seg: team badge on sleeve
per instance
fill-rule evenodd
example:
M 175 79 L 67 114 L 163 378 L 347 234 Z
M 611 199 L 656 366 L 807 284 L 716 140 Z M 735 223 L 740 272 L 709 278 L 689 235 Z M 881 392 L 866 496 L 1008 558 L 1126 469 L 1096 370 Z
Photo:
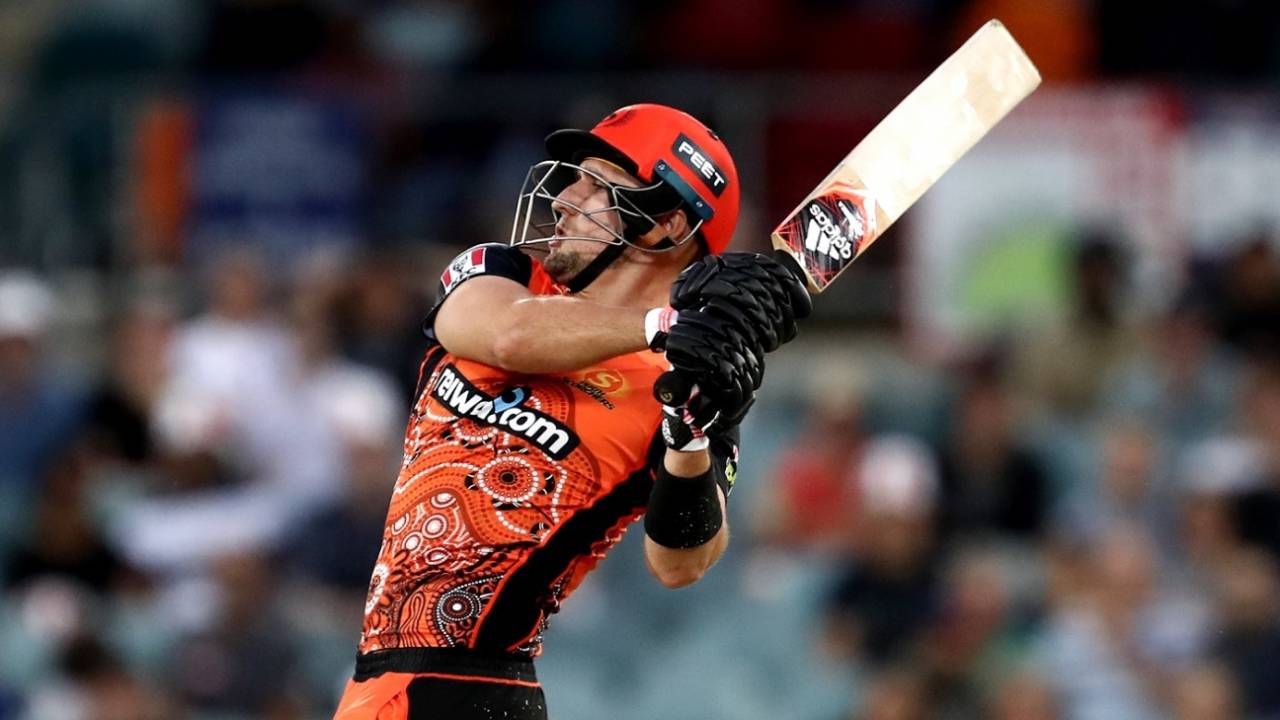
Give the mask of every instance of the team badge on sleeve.
M 486 247 L 477 247 L 462 253 L 452 261 L 442 274 L 440 279 L 443 294 L 447 294 L 459 283 L 468 278 L 485 272 Z

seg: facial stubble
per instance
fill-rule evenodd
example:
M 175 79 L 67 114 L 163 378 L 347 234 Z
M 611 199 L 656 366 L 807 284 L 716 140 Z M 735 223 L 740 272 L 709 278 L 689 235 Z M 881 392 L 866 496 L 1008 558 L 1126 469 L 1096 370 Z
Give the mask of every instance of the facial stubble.
M 590 258 L 584 257 L 580 251 L 569 249 L 563 247 L 552 250 L 543 261 L 543 267 L 549 275 L 559 283 L 563 284 L 568 282 L 578 275 L 590 262 Z

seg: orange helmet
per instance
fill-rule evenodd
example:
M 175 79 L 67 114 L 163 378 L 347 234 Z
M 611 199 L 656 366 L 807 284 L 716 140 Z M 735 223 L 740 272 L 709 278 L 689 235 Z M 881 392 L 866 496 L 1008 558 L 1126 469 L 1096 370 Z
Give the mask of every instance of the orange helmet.
M 740 197 L 736 168 L 728 149 L 715 133 L 687 113 L 659 104 L 635 104 L 615 110 L 589 131 L 563 130 L 552 133 L 546 140 L 547 151 L 554 160 L 576 163 L 587 157 L 597 157 L 612 162 L 647 184 L 661 183 L 678 195 L 692 225 L 701 223 L 698 229 L 710 254 L 720 254 L 726 250 L 738 220 Z

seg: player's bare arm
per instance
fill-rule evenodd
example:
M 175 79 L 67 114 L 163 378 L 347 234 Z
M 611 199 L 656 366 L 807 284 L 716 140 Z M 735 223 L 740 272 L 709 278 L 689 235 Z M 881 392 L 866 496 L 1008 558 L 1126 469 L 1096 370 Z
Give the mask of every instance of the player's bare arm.
M 608 306 L 573 297 L 533 295 L 526 287 L 504 277 L 489 276 L 476 278 L 458 287 L 441 306 L 435 321 L 435 332 L 442 346 L 456 355 L 512 371 L 532 374 L 573 370 L 589 366 L 609 358 L 646 349 L 644 326 L 645 308 Z

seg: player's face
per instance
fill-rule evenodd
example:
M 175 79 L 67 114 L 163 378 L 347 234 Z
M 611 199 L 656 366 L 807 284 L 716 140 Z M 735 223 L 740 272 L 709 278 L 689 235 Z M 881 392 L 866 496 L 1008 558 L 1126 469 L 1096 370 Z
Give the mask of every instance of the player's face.
M 557 195 L 559 202 L 555 203 L 558 217 L 555 235 L 574 238 L 549 241 L 549 253 L 543 262 L 544 268 L 558 282 L 568 282 L 592 261 L 609 244 L 617 243 L 618 239 L 610 230 L 619 234 L 623 232 L 622 222 L 617 211 L 606 210 L 614 204 L 607 183 L 638 188 L 639 181 L 610 163 L 589 157 L 580 164 L 586 172 L 579 172 L 576 180 Z

